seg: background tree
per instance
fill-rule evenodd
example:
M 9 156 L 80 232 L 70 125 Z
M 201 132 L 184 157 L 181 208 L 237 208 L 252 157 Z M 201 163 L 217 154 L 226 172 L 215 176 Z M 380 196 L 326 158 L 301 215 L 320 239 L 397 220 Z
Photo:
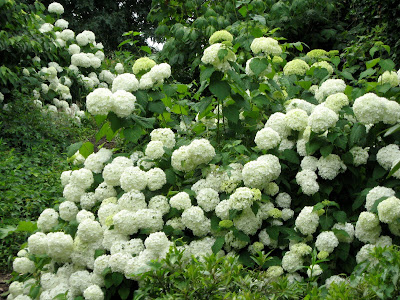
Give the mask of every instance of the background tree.
M 135 37 L 144 45 L 147 38 L 153 36 L 154 24 L 146 19 L 151 7 L 151 0 L 127 0 L 121 1 L 95 0 L 72 1 L 74 0 L 58 0 L 58 2 L 63 5 L 65 11 L 62 17 L 69 22 L 69 27 L 77 33 L 87 30 L 93 31 L 98 38 L 103 42 L 105 53 L 110 53 L 118 49 L 118 45 L 125 40 L 123 33 L 130 31 L 135 31 L 142 32 L 143 35 Z M 45 0 L 41 2 L 47 7 L 54 0 Z M 28 3 L 34 3 L 34 0 L 22 0 Z M 133 48 L 128 50 L 134 51 Z

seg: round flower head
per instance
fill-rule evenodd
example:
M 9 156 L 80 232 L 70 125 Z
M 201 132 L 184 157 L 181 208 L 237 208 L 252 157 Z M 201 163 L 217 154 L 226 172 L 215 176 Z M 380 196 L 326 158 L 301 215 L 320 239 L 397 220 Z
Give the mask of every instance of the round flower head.
M 281 139 L 278 133 L 274 130 L 268 127 L 266 127 L 257 132 L 255 139 L 255 142 L 260 150 L 267 150 L 272 149 L 278 146 L 281 140 Z
M 164 232 L 154 232 L 156 233 L 151 233 L 146 239 L 144 242 L 145 247 L 149 250 L 156 254 L 156 253 L 161 252 L 166 250 L 170 247 L 171 243 L 168 239 Z
M 86 219 L 79 224 L 77 232 L 77 236 L 84 242 L 89 243 L 94 242 L 102 238 L 103 234 L 103 230 L 99 222 L 91 220 L 92 219 Z
M 57 2 L 55 2 L 51 3 L 48 7 L 48 11 L 51 13 L 55 13 L 59 15 L 63 14 L 64 13 L 64 9 L 62 5 L 61 4 Z
M 326 61 L 320 61 L 322 62 L 317 62 L 311 65 L 311 67 L 319 68 L 323 68 L 327 70 L 329 74 L 333 74 L 333 67 Z
M 170 203 L 171 207 L 173 207 L 179 210 L 183 210 L 187 209 L 191 207 L 191 203 L 190 196 L 185 192 L 181 192 L 177 194 L 170 199 Z
M 149 71 L 152 67 L 156 65 L 156 62 L 153 60 L 147 57 L 143 57 L 136 60 L 132 68 L 132 70 L 134 74 L 138 74 L 141 72 L 145 72 Z
M 148 187 L 150 191 L 153 191 L 161 189 L 167 182 L 165 173 L 162 169 L 158 168 L 153 168 L 146 172 L 147 184 Z
M 377 207 L 379 220 L 384 223 L 395 223 L 400 217 L 400 199 L 397 198 L 393 196 L 379 203 Z
M 265 125 L 265 127 L 267 127 L 271 128 L 277 132 L 282 139 L 287 138 L 290 134 L 291 133 L 291 129 L 286 125 L 286 121 L 285 114 L 284 114 L 280 112 L 276 112 L 269 117 Z
M 265 55 L 274 55 L 276 56 L 281 54 L 282 50 L 277 40 L 274 39 L 269 37 L 262 37 L 258 38 L 255 38 L 252 42 L 250 46 L 251 49 L 254 54 L 258 54 L 261 52 Z
M 48 251 L 47 252 L 48 256 L 58 262 L 66 262 L 69 260 L 73 250 L 73 240 L 71 236 L 62 232 L 56 232 L 47 234 L 47 240 L 48 244 L 47 247 Z
M 285 102 L 285 108 L 287 112 L 294 109 L 301 109 L 307 112 L 308 115 L 310 115 L 314 109 L 315 107 L 315 105 L 309 102 L 302 99 L 297 99 L 295 98 Z
M 379 150 L 376 156 L 376 158 L 380 166 L 387 170 L 391 169 L 393 165 L 393 163 L 399 159 L 400 159 L 400 153 L 399 146 L 395 144 L 391 144 L 379 149 Z
M 395 87 L 399 85 L 399 80 L 396 72 L 392 71 L 386 71 L 381 75 L 380 75 L 378 79 L 378 83 L 383 85 L 384 84 L 390 84 L 391 87 Z
M 320 251 L 324 251 L 330 253 L 332 253 L 334 249 L 338 246 L 339 242 L 339 241 L 335 235 L 332 231 L 324 231 L 318 235 L 316 240 L 315 245 L 319 252 Z
M 324 103 L 324 106 L 332 110 L 337 113 L 341 110 L 341 108 L 349 104 L 349 100 L 347 96 L 343 93 L 334 93 L 336 94 L 329 95 L 326 99 Z
M 229 199 L 230 203 L 230 207 L 233 209 L 239 210 L 243 210 L 247 208 L 250 208 L 254 201 L 254 195 L 251 189 L 250 189 L 246 187 L 239 187 L 241 188 L 237 188 L 235 192 L 231 194 Z
M 104 182 L 111 186 L 116 186 L 120 185 L 120 180 L 126 168 L 131 167 L 133 166 L 133 162 L 129 158 L 121 156 L 115 158 L 112 162 L 104 167 L 103 174 Z
M 376 186 L 367 193 L 365 207 L 369 212 L 371 210 L 373 205 L 374 205 L 375 201 L 383 197 L 387 197 L 387 198 L 391 197 L 395 195 L 395 191 L 391 188 L 384 187 L 380 186 Z
M 292 251 L 287 251 L 283 257 L 282 260 L 282 268 L 289 273 L 291 273 L 295 272 L 301 268 L 303 264 L 303 260 L 301 256 L 296 253 Z
M 223 44 L 219 43 L 215 43 L 210 46 L 204 50 L 204 53 L 201 59 L 201 61 L 205 64 L 211 64 L 217 69 L 221 71 L 226 71 L 230 69 L 231 67 L 228 61 L 234 61 L 236 60 L 236 56 L 231 50 L 226 48 Z M 218 56 L 218 54 L 221 49 L 225 49 L 228 51 L 226 56 L 221 60 Z
M 158 195 L 151 198 L 148 205 L 148 208 L 151 209 L 161 212 L 162 215 L 164 215 L 168 213 L 170 209 L 170 206 L 166 197 L 161 195 Z
M 84 168 L 80 168 L 82 169 L 72 171 L 70 177 L 69 184 L 71 184 L 79 187 L 85 190 L 89 188 L 93 183 L 94 182 L 93 173 L 89 170 Z
M 338 234 L 337 237 L 339 241 L 340 242 L 351 243 L 354 239 L 355 231 L 354 226 L 350 223 L 337 223 L 331 228 L 345 231 L 348 235 L 349 236 L 346 236 L 342 234 Z
M 135 212 L 140 209 L 144 209 L 147 208 L 147 205 L 144 194 L 140 192 L 134 189 L 124 194 L 118 199 L 118 205 L 120 209 L 124 210 L 128 210 L 134 212 Z
M 303 76 L 309 69 L 310 68 L 308 64 L 304 61 L 300 59 L 294 59 L 286 64 L 283 69 L 284 75 L 296 75 Z
M 293 109 L 289 111 L 288 111 L 285 116 L 285 120 L 287 127 L 288 127 L 293 130 L 300 131 L 304 130 L 307 126 L 308 121 L 308 117 L 307 112 L 301 109 Z
M 75 217 L 79 210 L 75 203 L 70 201 L 65 201 L 60 204 L 59 209 L 60 218 L 66 221 L 71 221 L 76 218 Z
M 160 141 L 150 141 L 147 146 L 145 151 L 145 155 L 152 159 L 157 159 L 161 158 L 164 154 L 165 153 L 164 148 L 163 150 L 164 144 Z
M 119 90 L 124 90 L 128 92 L 132 92 L 138 90 L 139 86 L 139 83 L 134 74 L 126 73 L 117 76 L 112 83 L 112 92 L 115 92 Z
M 132 114 L 135 108 L 136 97 L 131 93 L 124 90 L 118 90 L 113 94 L 111 98 L 112 106 L 111 110 L 118 116 L 122 118 L 127 117 Z
M 336 123 L 339 119 L 339 116 L 332 110 L 324 106 L 318 104 L 309 117 L 308 120 L 308 124 L 313 132 L 319 133 L 323 133 L 324 132 L 330 128 L 334 127 Z
M 384 115 L 386 111 L 384 98 L 379 97 L 375 94 L 371 93 L 368 93 L 364 95 L 355 99 L 353 106 L 353 110 L 356 117 L 358 121 L 364 124 L 375 124 L 383 120 Z
M 328 52 L 322 49 L 314 49 L 310 51 L 305 55 L 308 57 L 316 59 L 321 58 L 327 58 L 329 54 Z
M 34 262 L 25 257 L 19 257 L 15 259 L 13 263 L 13 270 L 18 273 L 21 274 L 33 273 L 35 270 L 35 266 Z
M 315 94 L 315 97 L 320 103 L 323 102 L 326 97 L 333 94 L 339 93 L 343 93 L 346 87 L 346 86 L 345 82 L 341 79 L 329 79 L 324 82 L 321 85 L 318 89 Z
M 83 295 L 86 300 L 103 300 L 104 298 L 104 294 L 100 286 L 94 284 L 92 285 L 91 285 L 84 290 Z
M 214 210 L 216 206 L 220 203 L 219 195 L 218 192 L 213 189 L 209 188 L 203 188 L 198 192 L 196 197 L 198 205 L 205 211 L 208 212 Z
M 311 266 L 309 267 L 311 268 L 307 269 L 307 274 L 309 278 L 321 275 L 323 272 L 322 268 L 317 264 Z
M 318 226 L 319 222 L 319 217 L 317 213 L 313 211 L 313 207 L 311 206 L 305 206 L 301 211 L 300 213 L 296 219 L 295 223 L 296 227 L 301 233 L 305 235 L 309 235 L 313 234 L 316 230 Z
M 150 134 L 151 140 L 154 141 L 160 141 L 162 142 L 164 147 L 171 149 L 175 146 L 175 135 L 173 131 L 169 128 L 157 128 L 159 129 L 154 129 Z
M 334 179 L 341 171 L 345 171 L 347 168 L 338 155 L 334 154 L 330 154 L 326 157 L 321 156 L 319 160 L 318 161 L 318 173 L 323 179 L 330 180 Z
M 244 232 L 245 234 L 250 235 L 254 235 L 258 230 L 261 226 L 262 222 L 261 218 L 257 217 L 251 209 L 252 208 L 247 208 L 243 210 L 243 211 L 240 215 L 240 216 L 234 218 L 233 221 L 235 228 Z
M 362 212 L 359 216 L 355 228 L 355 236 L 361 241 L 365 243 L 375 243 L 379 237 L 381 232 L 381 228 L 379 222 L 378 216 L 372 213 L 368 212 Z
M 110 90 L 104 88 L 100 88 L 95 90 L 88 95 L 86 99 L 86 105 L 89 112 L 90 113 L 94 115 L 107 115 L 109 111 L 111 111 L 113 105 L 112 96 L 113 96 Z
M 47 253 L 47 239 L 46 234 L 45 234 L 41 232 L 36 232 L 28 238 L 28 245 L 29 251 L 31 254 L 38 255 L 42 255 Z
M 370 147 L 364 148 L 356 146 L 355 146 L 351 149 L 350 150 L 351 155 L 352 153 L 353 159 L 353 163 L 356 167 L 367 163 L 369 156 L 368 152 L 369 148 Z
M 231 42 L 233 41 L 233 36 L 228 31 L 224 30 L 220 30 L 213 33 L 209 39 L 209 43 L 210 45 L 213 44 L 226 41 Z
M 47 232 L 51 231 L 53 227 L 55 227 L 58 223 L 58 214 L 54 209 L 48 208 L 43 211 L 40 215 L 37 222 L 38 229 L 42 231 L 43 232 Z
M 277 205 L 278 206 L 282 208 L 290 208 L 291 200 L 291 198 L 289 194 L 284 192 L 283 193 L 279 193 L 276 198 L 275 201 Z
M 124 191 L 128 192 L 132 190 L 140 190 L 138 191 L 145 189 L 147 185 L 147 181 L 146 172 L 141 170 L 139 167 L 135 167 L 131 166 L 124 169 L 121 175 L 120 180 L 121 187 Z
M 317 170 L 318 166 L 318 160 L 316 157 L 310 156 L 305 156 L 302 160 L 300 165 L 302 170 L 310 170 L 314 172 Z
M 117 63 L 115 66 L 115 71 L 119 74 L 125 73 L 124 72 L 124 67 L 122 63 Z

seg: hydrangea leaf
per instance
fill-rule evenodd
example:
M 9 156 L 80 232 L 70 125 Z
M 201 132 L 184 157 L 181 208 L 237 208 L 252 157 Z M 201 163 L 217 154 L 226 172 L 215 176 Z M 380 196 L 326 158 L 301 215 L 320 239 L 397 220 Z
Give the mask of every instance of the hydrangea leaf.
M 68 157 L 72 157 L 81 147 L 83 144 L 83 142 L 79 142 L 75 143 L 71 145 L 67 148 L 67 155 Z
M 81 155 L 85 158 L 86 158 L 91 154 L 94 152 L 94 145 L 90 142 L 86 142 L 80 147 L 79 151 Z
M 231 92 L 231 89 L 229 85 L 226 81 L 214 81 L 210 83 L 209 88 L 212 93 L 220 100 L 223 100 L 229 96 Z
M 225 242 L 225 237 L 223 236 L 221 237 L 217 237 L 217 238 L 212 247 L 212 250 L 214 254 L 218 253 L 222 248 Z
M 265 60 L 257 58 L 254 58 L 250 63 L 250 68 L 254 73 L 257 76 L 265 70 L 268 66 Z
M 333 214 L 334 217 L 337 221 L 341 223 L 345 223 L 347 220 L 347 216 L 345 212 L 343 211 L 335 211 Z

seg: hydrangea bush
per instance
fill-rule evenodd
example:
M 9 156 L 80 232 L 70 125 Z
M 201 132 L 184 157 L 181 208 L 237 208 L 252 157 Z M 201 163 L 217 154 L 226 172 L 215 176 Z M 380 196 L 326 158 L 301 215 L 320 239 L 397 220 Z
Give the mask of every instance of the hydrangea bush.
M 80 156 L 72 169 L 61 173 L 65 201 L 55 207 L 44 210 L 37 222 L 37 229 L 14 261 L 14 279 L 8 299 L 77 299 L 109 299 L 115 294 L 125 300 L 140 283 L 141 275 L 152 270 L 150 261 L 164 259 L 174 243 L 187 259 L 193 256 L 200 260 L 213 253 L 219 256 L 237 256 L 244 265 L 251 267 L 255 264 L 251 257 L 261 251 L 270 252 L 271 259 L 263 266 L 270 273 L 285 275 L 292 280 L 316 282 L 327 286 L 344 281 L 338 274 L 350 274 L 356 265 L 372 259 L 370 253 L 376 246 L 385 247 L 398 242 L 400 234 L 398 189 L 400 152 L 398 141 L 400 105 L 396 102 L 400 89 L 392 77 L 394 65 L 392 61 L 376 59 L 367 62 L 367 69 L 356 80 L 348 69 L 342 69 L 337 51 L 315 50 L 293 59 L 287 55 L 287 45 L 266 37 L 254 39 L 251 48 L 253 57 L 243 65 L 237 63 L 231 35 L 227 32 L 215 32 L 202 57 L 201 82 L 188 85 L 168 83 L 172 74 L 169 65 L 144 58 L 136 61 L 132 69 L 115 76 L 108 71 L 102 71 L 101 76 L 107 83 L 97 87 L 86 98 L 86 107 L 102 127 L 97 138 L 119 135 L 131 146 L 128 154 L 102 148 L 95 153 L 89 143 L 73 145 L 69 152 Z M 86 32 L 76 40 L 83 46 L 95 38 Z M 87 64 L 85 56 L 76 60 L 80 66 Z

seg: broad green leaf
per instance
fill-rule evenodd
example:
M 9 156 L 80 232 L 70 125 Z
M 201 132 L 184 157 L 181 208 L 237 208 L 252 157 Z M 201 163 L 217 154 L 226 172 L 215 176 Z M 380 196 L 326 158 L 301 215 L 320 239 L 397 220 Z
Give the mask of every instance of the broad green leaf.
M 209 86 L 210 91 L 220 100 L 224 100 L 226 98 L 230 95 L 231 89 L 229 85 L 226 81 L 215 81 L 217 82 L 212 81 Z
M 131 115 L 131 118 L 138 124 L 144 128 L 153 128 L 155 122 L 155 118 L 146 118 L 139 116 L 135 115 Z
M 391 84 L 389 83 L 385 83 L 385 84 L 377 86 L 376 89 L 379 92 L 384 94 L 385 93 L 391 89 Z
M 229 105 L 231 106 L 223 107 L 223 116 L 227 118 L 227 120 L 233 122 L 233 123 L 237 123 L 239 119 L 239 111 L 237 107 L 233 105 Z
M 331 62 L 337 67 L 339 65 L 340 61 L 340 57 L 338 56 L 334 56 L 336 57 L 331 58 Z
M 94 145 L 90 142 L 86 142 L 80 147 L 79 151 L 81 155 L 85 158 L 86 158 L 91 154 L 94 152 Z
M 329 230 L 332 226 L 334 222 L 333 218 L 329 216 L 325 215 L 324 215 L 320 217 L 319 222 L 321 225 L 322 230 Z
M 385 169 L 378 165 L 376 165 L 373 171 L 372 175 L 372 179 L 376 180 L 384 177 L 387 171 Z
M 237 228 L 233 228 L 233 235 L 241 241 L 243 241 L 249 243 L 250 243 L 250 237 L 241 231 L 236 229 Z
M 111 128 L 114 132 L 118 131 L 121 127 L 121 120 L 115 113 L 111 112 L 110 111 L 108 115 L 108 119 L 110 122 Z
M 256 104 L 256 106 L 260 107 L 260 108 L 264 107 L 270 103 L 270 102 L 267 97 L 261 94 L 251 99 L 252 102 Z
M 292 149 L 285 149 L 282 154 L 282 155 L 285 160 L 295 164 L 300 164 L 300 161 L 298 153 Z
M 161 114 L 165 111 L 165 106 L 163 102 L 161 101 L 154 101 L 149 103 L 148 108 L 149 110 L 156 113 Z
M 67 148 L 67 155 L 68 157 L 72 157 L 81 147 L 83 144 L 83 142 L 79 142 L 75 143 L 71 145 Z
M 102 137 L 103 138 L 109 131 L 113 132 L 112 131 L 108 122 L 104 123 L 102 127 L 99 131 L 99 132 L 96 133 L 96 143 L 100 141 Z
M 151 48 L 147 46 L 141 46 L 140 49 L 145 52 L 149 54 L 152 54 Z
M 317 204 L 313 206 L 313 212 L 319 211 L 320 210 L 324 208 L 326 206 L 322 203 L 321 202 L 317 203 Z
M 390 177 L 400 169 L 400 160 L 391 170 L 387 176 L 388 179 Z
M 388 71 L 390 71 L 394 69 L 395 65 L 395 64 L 392 60 L 388 59 L 383 60 L 379 61 L 379 65 L 381 66 L 383 70 Z
M 335 251 L 337 252 L 339 259 L 343 260 L 341 261 L 346 261 L 349 255 L 350 249 L 350 244 L 348 243 L 339 243 L 339 244 Z
M 349 142 L 349 146 L 350 148 L 354 146 L 354 145 L 358 145 L 360 141 L 361 141 L 365 138 L 366 134 L 366 126 L 360 123 L 356 123 L 352 128 L 350 135 Z
M 136 126 L 125 128 L 123 132 L 125 137 L 126 141 L 135 143 L 138 141 L 142 134 L 143 130 L 141 126 L 136 125 Z
M 295 84 L 300 86 L 301 87 L 306 90 L 309 90 L 310 86 L 311 88 L 312 82 L 310 81 L 296 81 Z
M 271 239 L 276 240 L 278 240 L 279 234 L 280 231 L 279 226 L 268 226 L 266 229 L 266 231 Z
M 242 6 L 238 11 L 243 17 L 246 17 L 248 10 L 246 6 Z
M 124 278 L 124 275 L 118 272 L 114 272 L 116 273 L 112 273 L 112 279 L 115 286 L 119 286 L 122 282 Z
M 219 50 L 217 56 L 218 54 L 218 58 L 220 61 L 224 61 L 224 59 L 228 54 L 228 50 L 223 48 Z
M 328 155 L 332 153 L 333 147 L 333 145 L 329 144 L 330 145 L 326 145 L 320 148 L 320 152 L 323 157 L 327 157 Z
M 257 76 L 264 71 L 265 71 L 268 66 L 265 60 L 258 58 L 253 58 L 250 63 L 250 68 L 254 73 Z
M 386 137 L 400 130 L 400 124 L 397 124 L 393 126 L 388 129 L 387 130 L 384 135 L 384 137 Z
M 369 52 L 371 56 L 372 57 L 373 57 L 377 50 L 378 52 L 379 48 L 376 46 L 375 46 L 371 48 Z
M 380 60 L 379 56 L 378 58 L 371 60 L 367 62 L 366 63 L 366 68 L 369 69 L 375 66 Z
M 223 236 L 221 237 L 217 237 L 217 238 L 214 243 L 212 247 L 212 250 L 214 254 L 217 254 L 222 248 L 225 242 L 225 237 Z
M 368 69 L 364 71 L 360 74 L 359 79 L 360 80 L 368 76 L 370 76 L 376 73 L 376 70 L 374 69 Z
M 214 67 L 208 67 L 204 69 L 203 69 L 200 74 L 200 81 L 202 82 L 208 80 L 211 76 L 215 70 Z
M 347 221 L 347 216 L 345 212 L 343 211 L 335 211 L 333 214 L 334 218 L 339 222 L 342 223 L 346 223 Z
M 122 287 L 118 288 L 118 293 L 122 300 L 124 300 L 128 299 L 130 292 L 130 286 L 125 283 Z
M 353 211 L 357 209 L 362 206 L 365 202 L 366 196 L 371 189 L 372 188 L 367 188 L 363 190 L 353 203 L 352 206 Z

